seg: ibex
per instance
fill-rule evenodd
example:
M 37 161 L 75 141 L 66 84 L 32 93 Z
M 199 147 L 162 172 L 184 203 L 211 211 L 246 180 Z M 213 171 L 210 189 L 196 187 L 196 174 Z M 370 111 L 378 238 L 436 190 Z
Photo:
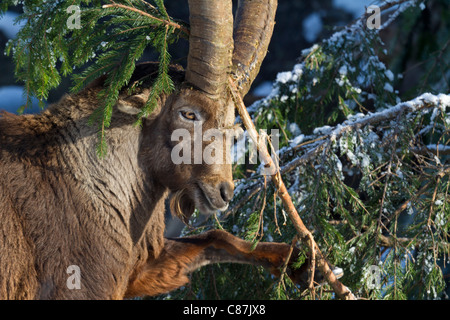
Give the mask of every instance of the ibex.
M 102 87 L 101 79 L 77 94 L 66 96 L 40 114 L 23 116 L 1 113 L 0 121 L 0 299 L 117 299 L 165 293 L 184 285 L 190 272 L 207 264 L 222 262 L 248 263 L 267 267 L 276 275 L 285 263 L 291 245 L 278 243 L 260 243 L 252 250 L 252 245 L 224 231 L 214 230 L 196 236 L 172 239 L 165 238 L 165 201 L 171 194 L 171 208 L 188 219 L 195 207 L 206 214 L 225 208 L 232 198 L 234 189 L 231 164 L 174 164 L 171 160 L 171 150 L 176 142 L 171 140 L 172 131 L 182 127 L 193 133 L 193 121 L 201 121 L 204 129 L 213 128 L 220 130 L 234 126 L 235 117 L 234 108 L 227 87 L 228 77 L 233 76 L 242 96 L 247 93 L 265 55 L 272 32 L 277 0 L 240 1 L 235 20 L 232 15 L 232 0 L 189 0 L 190 18 L 189 54 L 186 71 L 171 70 L 178 89 L 172 95 L 159 97 L 159 108 L 143 121 L 142 127 L 135 126 L 135 109 L 144 105 L 149 88 L 128 97 L 125 90 L 120 96 L 108 135 L 109 152 L 103 160 L 96 156 L 97 128 L 88 124 L 89 115 L 98 107 L 97 94 Z M 294 270 L 288 262 L 288 273 L 294 281 L 301 284 L 308 279 L 307 265 Z M 68 286 L 69 266 L 77 266 L 80 272 L 79 287 Z M 136 68 L 135 78 L 142 72 L 149 74 L 154 65 L 144 64 Z M 296 260 L 296 248 L 291 260 Z

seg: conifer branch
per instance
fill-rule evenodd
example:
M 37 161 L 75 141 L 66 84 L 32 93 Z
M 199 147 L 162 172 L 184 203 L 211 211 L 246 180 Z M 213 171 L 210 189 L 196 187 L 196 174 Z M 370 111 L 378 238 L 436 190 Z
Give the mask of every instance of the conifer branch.
M 172 21 L 168 20 L 161 19 L 139 9 L 132 7 L 120 4 L 106 4 L 101 7 L 105 9 L 108 8 L 121 8 L 123 9 L 132 11 L 141 15 L 158 21 L 167 26 L 170 26 L 180 30 L 181 31 L 187 36 L 189 36 L 189 30 L 185 27 L 179 24 Z
M 314 160 L 320 152 L 330 144 L 330 140 L 337 140 L 348 132 L 352 132 L 367 126 L 376 126 L 378 123 L 392 120 L 403 114 L 407 114 L 418 111 L 434 108 L 436 104 L 430 103 L 428 93 L 410 101 L 401 103 L 386 110 L 368 115 L 352 122 L 348 121 L 335 127 L 333 131 L 331 127 L 331 132 L 309 141 L 302 142 L 285 150 L 284 152 L 279 154 L 280 157 L 307 145 L 313 145 L 304 154 L 295 158 L 279 168 L 280 174 L 286 174 L 297 168 Z M 259 177 L 249 188 L 246 195 L 241 197 L 237 203 L 226 211 L 225 217 L 235 212 L 244 205 L 255 195 L 262 189 L 263 183 L 263 179 Z M 426 146 L 425 151 L 421 148 L 409 148 L 413 153 L 429 152 L 436 153 L 436 150 L 439 146 Z M 397 216 L 404 210 L 410 201 L 405 201 L 394 214 Z M 429 182 L 417 192 L 417 196 L 428 190 Z M 446 149 L 439 151 L 440 154 L 447 154 L 448 150 Z M 443 171 L 447 174 L 450 170 L 447 169 Z M 440 146 L 442 148 L 447 146 Z
M 302 241 L 312 250 L 314 250 L 314 254 L 317 266 L 322 273 L 324 277 L 339 297 L 346 300 L 354 300 L 356 299 L 349 289 L 340 282 L 332 271 L 325 258 L 315 242 L 311 232 L 306 228 L 295 207 L 284 183 L 278 168 L 271 177 L 280 198 L 286 211 Z M 235 104 L 244 125 L 248 131 L 251 138 L 255 144 L 262 157 L 262 161 L 267 165 L 271 167 L 275 166 L 266 146 L 259 137 L 259 135 L 247 110 L 237 87 L 232 78 L 229 78 L 229 87 Z

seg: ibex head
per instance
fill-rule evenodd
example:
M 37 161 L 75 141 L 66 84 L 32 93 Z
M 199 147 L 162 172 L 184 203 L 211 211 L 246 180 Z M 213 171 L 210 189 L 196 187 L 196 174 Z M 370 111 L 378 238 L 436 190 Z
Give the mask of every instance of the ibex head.
M 144 125 L 143 145 L 149 154 L 148 164 L 156 167 L 151 170 L 155 179 L 170 189 L 172 193 L 171 208 L 178 216 L 189 217 L 196 206 L 202 212 L 207 213 L 225 209 L 232 198 L 234 187 L 232 176 L 232 166 L 228 158 L 235 119 L 234 104 L 228 91 L 228 79 L 232 76 L 243 97 L 247 93 L 258 72 L 272 35 L 277 0 L 264 0 L 240 1 L 237 9 L 236 20 L 233 25 L 232 0 L 189 0 L 190 18 L 189 53 L 184 81 L 179 90 L 167 98 L 158 115 L 151 117 Z M 190 145 L 186 150 L 191 150 L 190 161 L 179 163 L 173 160 L 173 150 L 180 141 L 173 141 L 173 133 L 177 131 L 188 132 L 191 138 Z M 215 152 L 219 152 L 221 156 L 215 157 L 216 161 L 211 163 L 202 158 L 199 163 L 199 146 L 201 146 L 200 158 L 215 141 Z M 199 135 L 197 130 L 200 125 L 202 133 L 213 130 L 224 135 L 205 140 L 203 135 Z

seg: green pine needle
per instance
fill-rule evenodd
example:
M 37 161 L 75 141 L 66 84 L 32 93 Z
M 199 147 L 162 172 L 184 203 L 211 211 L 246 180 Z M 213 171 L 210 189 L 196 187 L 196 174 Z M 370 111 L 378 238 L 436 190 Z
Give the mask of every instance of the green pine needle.
M 34 0 L 25 2 L 24 13 L 19 19 L 27 22 L 16 38 L 7 44 L 5 53 L 12 56 L 16 65 L 15 73 L 17 78 L 25 83 L 27 101 L 22 111 L 31 106 L 31 97 L 38 97 L 40 106 L 44 107 L 49 91 L 59 86 L 62 76 L 72 76 L 73 84 L 71 91 L 78 92 L 99 77 L 106 75 L 104 87 L 99 93 L 100 106 L 94 111 L 90 118 L 90 124 L 98 123 L 99 137 L 98 155 L 105 156 L 107 148 L 106 136 L 120 91 L 128 84 L 135 68 L 135 64 L 142 56 L 146 48 L 150 46 L 159 53 L 160 66 L 158 75 L 151 92 L 149 100 L 140 113 L 138 120 L 151 114 L 157 104 L 159 95 L 172 93 L 174 85 L 168 74 L 168 69 L 171 57 L 168 51 L 169 44 L 178 39 L 173 27 L 168 25 L 171 21 L 162 0 L 154 1 L 154 5 L 141 0 L 128 0 L 116 1 L 112 4 L 102 5 L 102 1 L 86 0 L 76 0 L 69 3 L 80 8 L 80 19 L 82 27 L 72 29 L 67 26 L 69 15 L 66 11 L 70 4 L 64 2 L 49 2 L 41 0 Z M 0 8 L 1 12 L 6 11 L 15 1 L 2 1 Z

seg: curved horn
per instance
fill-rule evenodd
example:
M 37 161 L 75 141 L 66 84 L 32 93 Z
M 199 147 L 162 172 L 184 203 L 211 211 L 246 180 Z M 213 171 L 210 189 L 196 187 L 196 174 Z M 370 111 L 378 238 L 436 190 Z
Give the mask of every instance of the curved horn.
M 217 98 L 226 92 L 227 79 L 231 71 L 233 47 L 233 25 L 232 4 L 232 0 L 189 0 L 190 22 L 189 51 L 185 80 L 199 89 L 205 92 L 213 98 Z
M 234 40 L 233 67 L 234 79 L 242 98 L 246 95 L 258 73 L 262 62 L 266 55 L 269 44 L 272 36 L 277 5 L 277 0 L 239 0 L 234 28 Z

